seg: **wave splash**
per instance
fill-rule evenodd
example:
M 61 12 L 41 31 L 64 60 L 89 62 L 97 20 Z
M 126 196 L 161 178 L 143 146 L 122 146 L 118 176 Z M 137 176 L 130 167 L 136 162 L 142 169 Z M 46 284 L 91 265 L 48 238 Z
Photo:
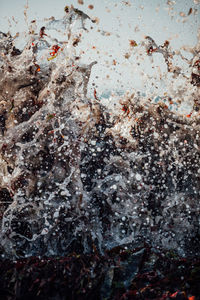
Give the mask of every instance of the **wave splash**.
M 76 56 L 75 47 L 81 37 L 74 28 L 74 23 L 67 23 L 66 19 L 59 20 L 51 19 L 37 35 L 33 28 L 35 21 L 31 26 L 26 43 L 20 50 L 16 46 L 26 39 L 20 35 L 13 37 L 8 34 L 0 33 L 0 46 L 2 55 L 0 59 L 1 72 L 0 91 L 0 127 L 1 131 L 0 154 L 1 241 L 2 257 L 20 257 L 36 255 L 65 255 L 72 251 L 85 252 L 100 251 L 120 245 L 145 241 L 160 249 L 177 249 L 180 255 L 199 255 L 200 137 L 200 126 L 198 102 L 198 73 L 194 73 L 188 83 L 191 89 L 190 102 L 195 110 L 189 115 L 182 115 L 169 109 L 169 102 L 178 96 L 184 98 L 185 89 L 173 91 L 177 94 L 165 98 L 165 102 L 154 103 L 146 96 L 126 92 L 125 96 L 99 100 L 96 95 L 90 100 L 87 96 L 87 87 L 92 67 L 96 62 L 86 65 L 80 64 L 80 57 Z M 157 51 L 162 54 L 164 50 L 148 37 L 148 43 L 144 43 L 149 55 Z M 177 78 L 181 73 L 177 74 L 171 66 L 169 70 Z M 56 38 L 51 36 L 50 32 L 57 32 Z M 165 50 L 164 55 L 169 55 Z

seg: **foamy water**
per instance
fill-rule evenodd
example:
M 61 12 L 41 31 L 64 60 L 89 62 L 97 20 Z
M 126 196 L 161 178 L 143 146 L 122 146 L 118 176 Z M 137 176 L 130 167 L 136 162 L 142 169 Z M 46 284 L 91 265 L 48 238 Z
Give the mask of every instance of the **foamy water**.
M 60 20 L 51 19 L 45 22 L 45 30 L 35 31 L 36 22 L 30 24 L 29 32 L 13 37 L 1 33 L 0 48 L 1 80 L 0 84 L 1 98 L 0 182 L 2 203 L 1 240 L 3 256 L 18 257 L 37 255 L 64 255 L 72 251 L 91 252 L 95 246 L 102 254 L 107 249 L 118 245 L 134 243 L 144 240 L 161 249 L 176 249 L 182 255 L 198 255 L 199 219 L 200 148 L 199 89 L 199 67 L 198 62 L 199 43 L 192 49 L 188 49 L 191 55 L 186 74 L 173 63 L 174 56 L 182 54 L 173 52 L 168 45 L 158 45 L 148 36 L 137 50 L 142 60 L 149 56 L 160 55 L 164 57 L 167 67 L 166 73 L 161 76 L 168 88 L 162 95 L 156 94 L 155 90 L 147 89 L 143 95 L 132 88 L 121 96 L 112 93 L 110 97 L 100 99 L 96 93 L 90 99 L 87 95 L 87 88 L 92 67 L 99 62 L 93 62 L 89 65 L 84 65 L 76 52 L 76 44 L 81 42 L 80 28 L 76 26 L 78 21 L 65 17 Z M 144 73 L 144 81 L 159 82 L 159 77 L 150 77 Z

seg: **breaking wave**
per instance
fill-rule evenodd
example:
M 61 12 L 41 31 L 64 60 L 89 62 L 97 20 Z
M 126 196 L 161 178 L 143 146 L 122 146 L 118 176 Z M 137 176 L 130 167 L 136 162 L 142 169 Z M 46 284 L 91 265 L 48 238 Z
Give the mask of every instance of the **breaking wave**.
M 109 98 L 100 99 L 94 89 L 94 97 L 87 97 L 87 88 L 92 68 L 96 61 L 88 65 L 81 64 L 81 57 L 76 55 L 75 46 L 82 41 L 74 26 L 75 22 L 64 16 L 61 20 L 49 19 L 38 34 L 34 28 L 36 21 L 32 22 L 27 35 L 19 34 L 13 37 L 9 34 L 0 33 L 0 74 L 0 127 L 1 131 L 0 150 L 0 172 L 1 248 L 2 257 L 20 257 L 36 255 L 65 255 L 73 251 L 86 253 L 98 250 L 102 253 L 107 249 L 120 245 L 129 245 L 144 241 L 159 249 L 175 249 L 182 255 L 199 255 L 200 139 L 199 98 L 199 63 L 198 58 L 199 44 L 193 49 L 188 50 L 193 56 L 188 63 L 189 77 L 185 76 L 180 68 L 173 66 L 173 55 L 181 55 L 170 50 L 168 42 L 161 46 L 148 36 L 137 49 L 146 56 L 163 55 L 167 66 L 167 75 L 170 79 L 171 85 L 165 96 L 154 99 L 136 92 L 126 92 L 121 96 L 112 94 Z M 183 110 L 185 103 L 191 108 L 189 112 Z M 185 84 L 178 85 L 179 80 Z

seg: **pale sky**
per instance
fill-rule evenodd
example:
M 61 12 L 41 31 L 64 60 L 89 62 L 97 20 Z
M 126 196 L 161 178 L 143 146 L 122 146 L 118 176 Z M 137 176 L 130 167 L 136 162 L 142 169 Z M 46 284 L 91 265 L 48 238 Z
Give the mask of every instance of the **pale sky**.
M 155 0 L 131 0 L 127 1 L 111 0 L 83 0 L 85 5 L 80 5 L 77 0 L 68 1 L 60 0 L 29 0 L 27 13 L 28 19 L 28 24 L 32 19 L 40 20 L 52 16 L 56 18 L 61 18 L 64 14 L 64 10 L 65 5 L 71 5 L 82 10 L 90 16 L 99 18 L 99 24 L 95 25 L 87 21 L 86 26 L 89 30 L 92 25 L 94 28 L 88 33 L 84 34 L 82 46 L 86 52 L 82 62 L 98 61 L 98 63 L 93 69 L 90 85 L 92 89 L 92 83 L 96 84 L 98 89 L 102 91 L 107 89 L 122 90 L 134 88 L 142 90 L 144 85 L 139 79 L 139 75 L 140 67 L 136 64 L 137 58 L 132 54 L 128 60 L 124 55 L 130 51 L 129 40 L 135 40 L 138 44 L 148 35 L 152 37 L 158 44 L 163 44 L 165 40 L 169 40 L 173 49 L 178 49 L 184 45 L 194 46 L 196 42 L 197 31 L 200 26 L 200 15 L 199 11 L 200 5 L 198 0 L 179 0 L 175 1 Z M 25 21 L 24 14 L 24 7 L 28 2 L 25 0 L 0 0 L 0 30 L 6 32 L 10 29 L 12 33 L 19 31 L 24 31 L 28 27 Z M 157 56 L 157 63 L 163 63 L 162 58 Z M 189 9 L 192 8 L 192 13 L 188 16 Z M 93 9 L 88 8 L 89 5 L 94 5 Z M 114 59 L 117 65 L 112 64 Z M 104 36 L 102 31 L 107 32 Z M 149 62 L 145 61 L 146 65 Z

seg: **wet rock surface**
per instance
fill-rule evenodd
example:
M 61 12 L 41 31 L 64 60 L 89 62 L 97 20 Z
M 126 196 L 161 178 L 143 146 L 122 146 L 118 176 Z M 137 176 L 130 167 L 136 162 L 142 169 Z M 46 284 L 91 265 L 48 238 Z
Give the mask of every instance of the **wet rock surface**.
M 0 262 L 0 289 L 1 299 L 98 299 L 193 299 L 199 299 L 200 289 L 199 290 L 200 268 L 200 263 L 198 259 L 185 259 L 178 257 L 175 251 L 160 252 L 141 243 L 135 250 L 129 244 L 129 249 L 123 246 L 115 248 L 107 252 L 105 256 L 101 256 L 97 253 L 86 255 L 72 253 L 68 257 L 40 258 L 34 257 L 13 262 L 6 260 Z

